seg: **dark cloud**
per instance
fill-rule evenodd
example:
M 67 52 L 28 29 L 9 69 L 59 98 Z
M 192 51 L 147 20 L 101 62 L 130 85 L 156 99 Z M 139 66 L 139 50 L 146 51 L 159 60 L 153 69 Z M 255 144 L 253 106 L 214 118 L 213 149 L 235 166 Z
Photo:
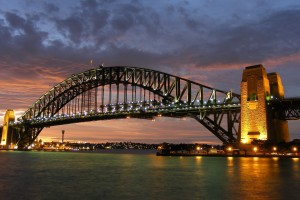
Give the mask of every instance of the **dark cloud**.
M 103 41 L 104 38 L 102 34 L 107 32 L 102 30 L 107 24 L 108 16 L 109 18 L 109 13 L 106 9 L 98 8 L 97 6 L 93 6 L 89 0 L 88 2 L 82 3 L 83 7 L 75 7 L 75 8 L 71 15 L 64 18 L 52 18 L 59 32 L 65 36 L 66 40 L 70 40 L 79 46 L 83 43 L 91 39 L 95 40 L 99 40 Z
M 49 14 L 55 13 L 59 11 L 59 7 L 53 4 L 49 3 L 45 3 L 44 5 L 46 13 Z
M 23 18 L 19 16 L 14 13 L 11 13 L 9 12 L 5 14 L 5 17 L 7 21 L 12 28 L 20 29 L 24 29 L 25 28 L 25 24 L 26 22 L 24 18 L 23 20 Z
M 0 42 L 0 52 L 3 56 L 3 54 L 5 50 L 6 49 L 10 48 L 10 45 L 9 45 L 12 39 L 12 36 L 9 30 L 4 24 L 3 22 L 1 23 L 0 24 L 0 39 L 1 37 Z
M 197 65 L 202 66 L 209 65 L 218 63 L 219 64 L 250 63 L 260 63 L 267 59 L 287 56 L 292 54 L 299 53 L 300 49 L 300 40 L 299 36 L 300 32 L 300 28 L 297 23 L 300 19 L 300 10 L 296 9 L 294 10 L 287 10 L 275 12 L 255 23 L 248 23 L 235 27 L 231 27 L 230 24 L 224 24 L 217 28 L 212 28 L 209 41 L 205 43 L 190 49 L 185 49 L 185 54 L 189 54 L 191 52 L 199 52 L 196 57 L 200 58 Z
M 80 43 L 83 36 L 85 27 L 84 26 L 84 22 L 81 17 L 77 16 L 73 16 L 65 19 L 59 20 L 56 22 L 58 28 L 65 37 L 71 40 L 75 43 Z
M 5 15 L 5 19 L 8 25 L 9 26 L 1 25 L 0 37 L 1 35 L 1 45 L 0 50 L 1 54 L 0 57 L 11 58 L 15 58 L 12 60 L 18 59 L 20 60 L 29 59 L 39 54 L 43 47 L 42 43 L 44 39 L 48 37 L 48 33 L 43 31 L 39 31 L 35 25 L 37 18 L 36 16 L 28 17 L 26 18 L 10 12 L 6 12 Z
M 180 6 L 177 10 L 178 12 L 182 17 L 184 23 L 187 28 L 192 30 L 193 31 L 197 31 L 199 27 L 200 23 L 201 20 L 200 20 L 196 18 L 194 19 L 192 15 L 193 14 L 195 14 L 190 11 L 190 9 L 187 9 L 182 6 Z
M 64 63 L 69 60 L 75 63 L 84 63 L 91 58 L 96 58 L 100 63 L 104 62 L 113 65 L 136 65 L 178 68 L 184 66 L 192 65 L 207 69 L 214 65 L 242 65 L 246 63 L 260 63 L 267 59 L 299 53 L 299 27 L 296 22 L 300 19 L 299 9 L 281 10 L 267 14 L 258 20 L 246 22 L 242 24 L 235 24 L 230 21 L 225 21 L 215 27 L 210 18 L 206 18 L 206 14 L 192 13 L 193 8 L 189 8 L 187 3 L 183 3 L 177 7 L 173 5 L 165 5 L 166 13 L 160 13 L 154 8 L 137 2 L 130 4 L 111 2 L 83 1 L 78 5 L 74 4 L 72 11 L 66 16 L 55 15 L 48 18 L 41 14 L 19 15 L 15 13 L 8 12 L 4 15 L 8 25 L 1 24 L 0 36 L 5 39 L 0 41 L 2 47 L 0 51 L 9 56 L 16 55 L 20 61 L 29 58 L 40 56 L 46 65 L 59 65 L 59 62 Z M 63 34 L 53 40 L 49 32 L 43 31 L 35 24 L 51 20 L 52 25 L 57 28 L 57 34 Z M 57 6 L 50 4 L 45 4 L 45 10 L 58 12 Z M 178 23 L 178 29 L 173 23 L 172 18 Z
M 201 15 L 201 12 L 192 12 L 196 8 L 190 8 L 189 2 L 183 2 L 179 6 L 167 4 L 163 9 L 168 12 L 159 13 L 156 7 L 150 7 L 139 2 L 125 4 L 111 1 L 81 1 L 79 5 L 74 4 L 73 9 L 67 16 L 52 16 L 46 19 L 44 15 L 19 15 L 15 13 L 6 12 L 5 16 L 8 26 L 1 24 L 1 38 L 5 39 L 0 41 L 2 47 L 9 47 L 4 51 L 8 54 L 10 48 L 22 58 L 27 54 L 40 55 L 46 57 L 56 57 L 68 59 L 85 60 L 92 56 L 100 57 L 99 59 L 113 60 L 117 57 L 119 61 L 126 60 L 136 63 L 143 61 L 147 64 L 158 63 L 166 65 L 179 66 L 192 64 L 201 67 L 207 67 L 218 64 L 229 64 L 260 63 L 266 59 L 298 53 L 300 40 L 298 36 L 300 29 L 297 23 L 300 19 L 299 9 L 280 10 L 275 11 L 257 20 L 236 24 L 232 21 L 217 22 L 214 24 L 206 14 Z M 49 19 L 57 29 L 58 33 L 62 36 L 55 39 L 51 38 L 50 32 L 43 31 L 35 24 Z M 48 12 L 59 12 L 59 7 L 53 4 L 44 3 L 44 9 Z M 155 51 L 156 47 L 165 47 Z M 149 44 L 147 38 L 153 41 Z M 102 59 L 101 55 L 108 55 Z M 142 55 L 139 57 L 133 54 Z M 171 21 L 174 17 L 175 22 Z
M 93 9 L 97 7 L 98 5 L 97 1 L 95 0 L 84 0 L 80 2 L 81 6 L 89 9 Z
M 117 30 L 120 31 L 125 31 L 129 29 L 135 22 L 134 23 L 134 18 L 130 15 L 122 14 L 118 14 L 116 17 L 115 15 L 111 21 L 112 27 Z

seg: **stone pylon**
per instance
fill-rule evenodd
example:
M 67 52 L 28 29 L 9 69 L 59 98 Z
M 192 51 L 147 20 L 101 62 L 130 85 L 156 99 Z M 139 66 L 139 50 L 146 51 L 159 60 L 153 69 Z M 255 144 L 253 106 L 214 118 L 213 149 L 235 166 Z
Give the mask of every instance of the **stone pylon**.
M 272 101 L 274 99 L 280 99 L 284 98 L 284 89 L 280 77 L 277 73 L 273 73 L 267 74 L 265 68 L 261 65 L 257 65 L 253 66 L 249 66 L 243 71 L 243 75 L 241 85 L 241 142 L 245 144 L 250 144 L 254 140 L 268 140 L 277 143 L 283 141 L 287 142 L 289 138 L 288 124 L 286 120 L 273 119 L 272 114 L 272 110 L 268 106 L 268 101 Z
M 3 148 L 8 148 L 8 144 L 9 146 L 11 141 L 9 136 L 12 134 L 9 132 L 9 124 L 10 122 L 14 122 L 15 120 L 15 118 L 14 111 L 10 109 L 9 108 L 6 112 L 6 113 L 4 117 L 3 127 L 2 131 L 1 142 L 1 146 L 5 147 Z

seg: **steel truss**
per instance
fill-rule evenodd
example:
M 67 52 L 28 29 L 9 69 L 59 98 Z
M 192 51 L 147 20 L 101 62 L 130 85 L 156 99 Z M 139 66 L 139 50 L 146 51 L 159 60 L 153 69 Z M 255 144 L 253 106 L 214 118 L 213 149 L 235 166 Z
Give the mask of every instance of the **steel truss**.
M 180 77 L 149 69 L 133 67 L 100 67 L 77 74 L 74 74 L 52 88 L 38 99 L 12 126 L 16 127 L 20 136 L 18 143 L 20 149 L 27 148 L 37 137 L 44 127 L 76 122 L 107 119 L 122 118 L 130 116 L 141 118 L 145 118 L 160 115 L 176 117 L 189 116 L 194 118 L 219 138 L 222 142 L 227 143 L 236 141 L 238 136 L 240 117 L 240 95 L 212 88 Z
M 269 108 L 270 106 L 273 112 L 273 117 L 276 118 L 286 120 L 299 120 L 300 118 L 300 98 L 292 98 L 288 99 L 283 99 L 271 101 L 269 103 Z

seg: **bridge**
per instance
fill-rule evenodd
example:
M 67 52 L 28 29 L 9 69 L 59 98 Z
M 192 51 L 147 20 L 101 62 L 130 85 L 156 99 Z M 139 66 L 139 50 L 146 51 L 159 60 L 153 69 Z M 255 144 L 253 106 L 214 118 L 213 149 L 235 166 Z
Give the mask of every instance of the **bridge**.
M 243 104 L 244 90 L 241 91 L 242 95 L 234 93 L 231 91 L 225 91 L 214 88 L 183 78 L 162 72 L 144 68 L 120 66 L 112 67 L 103 67 L 102 66 L 77 74 L 73 74 L 69 77 L 56 85 L 44 94 L 20 117 L 15 121 L 13 110 L 8 110 L 5 116 L 4 123 L 0 128 L 2 129 L 1 144 L 3 147 L 9 144 L 14 144 L 20 149 L 27 149 L 38 136 L 45 127 L 74 123 L 98 120 L 108 120 L 124 118 L 134 118 L 151 119 L 156 116 L 179 117 L 190 117 L 194 119 L 205 127 L 225 144 L 232 143 L 236 143 L 240 141 L 249 142 L 245 140 L 243 133 L 244 127 L 242 122 Z M 267 107 L 268 115 L 273 119 L 278 119 L 275 123 L 293 119 L 299 119 L 299 111 L 300 99 L 285 99 L 274 90 L 266 95 L 262 98 Z M 252 136 L 252 139 L 268 139 L 258 131 L 255 132 L 247 130 L 247 135 L 257 135 L 260 137 Z M 254 92 L 249 100 L 248 93 L 246 101 L 252 103 L 258 102 L 257 97 L 259 95 Z M 244 72 L 253 70 L 264 69 L 261 65 L 246 68 Z

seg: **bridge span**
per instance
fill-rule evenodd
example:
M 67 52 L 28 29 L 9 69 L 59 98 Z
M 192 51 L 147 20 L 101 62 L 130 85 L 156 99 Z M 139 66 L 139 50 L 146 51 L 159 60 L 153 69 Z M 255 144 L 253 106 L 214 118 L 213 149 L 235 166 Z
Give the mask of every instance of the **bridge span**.
M 205 127 L 224 143 L 236 143 L 242 141 L 248 143 L 254 139 L 269 139 L 260 137 L 261 132 L 248 130 L 246 134 L 247 140 L 240 137 L 245 137 L 241 131 L 241 126 L 243 128 L 241 121 L 241 106 L 243 102 L 241 95 L 228 91 L 219 90 L 196 82 L 162 72 L 149 69 L 134 67 L 119 66 L 115 67 L 100 67 L 83 72 L 78 74 L 74 74 L 56 85 L 44 94 L 19 118 L 15 121 L 12 109 L 7 111 L 4 123 L 2 127 L 1 146 L 7 146 L 12 143 L 20 149 L 27 149 L 45 127 L 73 123 L 97 120 L 109 120 L 123 118 L 137 118 L 150 119 L 156 116 L 179 117 L 190 117 L 194 119 Z M 282 120 L 299 119 L 299 100 L 288 100 L 283 98 L 275 92 L 270 91 L 267 95 L 264 92 L 264 99 L 267 118 L 277 119 Z M 247 104 L 256 104 L 258 94 L 252 93 L 247 96 Z M 244 73 L 256 69 L 253 71 L 264 69 L 261 65 L 245 68 Z M 250 83 L 252 89 L 262 87 L 258 84 Z M 253 132 L 259 137 L 253 137 Z

